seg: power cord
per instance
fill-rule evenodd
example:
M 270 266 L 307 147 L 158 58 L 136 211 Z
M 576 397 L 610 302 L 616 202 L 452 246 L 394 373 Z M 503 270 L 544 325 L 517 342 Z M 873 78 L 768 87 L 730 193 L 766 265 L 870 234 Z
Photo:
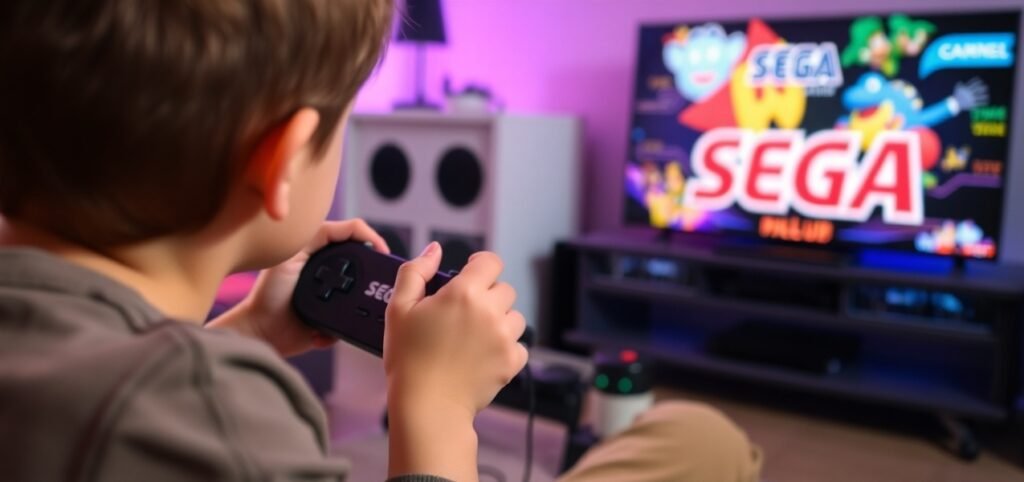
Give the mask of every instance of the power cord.
M 529 482 L 532 474 L 533 460 L 533 442 L 536 397 L 535 399 L 535 387 L 533 374 L 529 365 L 526 365 L 523 370 L 526 386 L 528 399 L 527 403 L 528 407 L 528 412 L 526 429 L 525 452 L 525 457 L 523 473 L 523 482 Z M 481 475 L 486 475 L 492 477 L 497 482 L 506 482 L 506 475 L 500 470 L 493 466 L 480 465 L 478 468 Z
M 534 376 L 530 365 L 526 364 L 522 372 L 526 382 L 528 412 L 526 429 L 525 452 L 525 457 L 523 473 L 523 482 L 529 482 L 531 478 L 533 465 L 534 423 L 536 408 L 536 400 Z M 487 475 L 493 478 L 498 482 L 505 482 L 506 478 L 504 473 L 495 467 L 481 465 L 479 468 L 481 475 Z M 528 327 L 521 341 L 529 348 L 533 343 L 533 331 Z
M 528 363 L 524 370 L 527 385 L 528 399 L 528 412 L 525 447 L 526 452 L 524 469 L 523 482 L 529 482 L 531 477 L 533 453 L 533 438 L 535 411 L 535 391 L 533 373 Z

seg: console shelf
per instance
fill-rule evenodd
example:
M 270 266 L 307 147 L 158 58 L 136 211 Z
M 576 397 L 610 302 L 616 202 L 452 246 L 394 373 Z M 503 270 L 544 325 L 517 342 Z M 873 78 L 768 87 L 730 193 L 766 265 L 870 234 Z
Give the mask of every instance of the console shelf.
M 922 269 L 915 259 L 904 269 L 883 269 L 856 263 L 819 263 L 739 252 L 726 252 L 693 244 L 654 239 L 650 233 L 591 234 L 562 244 L 570 258 L 575 302 L 571 320 L 555 327 L 556 342 L 581 348 L 630 347 L 645 351 L 665 363 L 711 375 L 757 383 L 777 389 L 816 393 L 875 404 L 901 407 L 978 420 L 1004 420 L 1015 411 L 1020 385 L 1021 316 L 1024 311 L 1024 269 L 988 264 L 968 264 L 965 270 L 949 271 Z
M 628 281 L 616 280 L 607 276 L 597 276 L 586 282 L 591 292 L 611 295 L 635 297 L 657 302 L 666 302 L 747 313 L 753 316 L 772 310 L 774 316 L 781 316 L 792 322 L 803 323 L 819 326 L 855 327 L 869 327 L 877 330 L 914 336 L 926 336 L 944 338 L 948 337 L 963 341 L 984 344 L 992 344 L 996 341 L 990 329 L 965 323 L 951 322 L 938 326 L 909 321 L 892 320 L 888 321 L 881 321 L 859 316 L 850 316 L 827 314 L 817 311 L 752 301 L 739 304 L 729 300 L 704 296 L 697 290 L 685 288 L 667 287 L 654 283 L 643 281 Z
M 789 370 L 707 356 L 700 348 L 677 344 L 667 344 L 624 335 L 597 335 L 580 331 L 572 331 L 567 334 L 568 341 L 587 346 L 627 346 L 634 347 L 665 362 L 685 368 L 698 370 L 725 377 L 769 383 L 788 388 L 825 393 L 851 399 L 888 403 L 897 406 L 955 413 L 981 420 L 998 420 L 1006 416 L 1006 412 L 994 406 L 983 398 L 966 395 L 953 387 L 934 380 L 920 381 L 913 387 L 902 386 L 899 380 L 888 379 L 881 375 L 847 373 L 831 376 L 812 376 Z

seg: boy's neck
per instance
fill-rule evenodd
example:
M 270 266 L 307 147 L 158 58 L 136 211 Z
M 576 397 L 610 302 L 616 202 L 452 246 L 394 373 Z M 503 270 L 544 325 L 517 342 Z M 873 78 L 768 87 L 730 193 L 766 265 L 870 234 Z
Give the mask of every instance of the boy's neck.
M 196 250 L 184 240 L 160 239 L 100 252 L 83 247 L 31 227 L 0 218 L 0 246 L 25 246 L 39 248 L 73 263 L 109 277 L 133 289 L 166 316 L 179 320 L 200 323 L 204 320 L 214 300 L 218 288 L 223 279 L 233 269 L 231 256 Z

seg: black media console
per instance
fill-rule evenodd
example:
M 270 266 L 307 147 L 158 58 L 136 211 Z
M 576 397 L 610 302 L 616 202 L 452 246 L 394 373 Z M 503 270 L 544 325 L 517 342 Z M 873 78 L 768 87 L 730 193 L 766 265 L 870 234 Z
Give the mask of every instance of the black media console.
M 666 363 L 716 376 L 935 413 L 960 432 L 959 420 L 1000 421 L 1009 419 L 1020 402 L 1021 324 L 1024 312 L 1024 269 L 972 262 L 951 270 L 926 269 L 934 258 L 898 258 L 910 264 L 901 268 L 871 268 L 860 262 L 831 263 L 780 257 L 776 253 L 696 247 L 681 240 L 661 240 L 629 234 L 593 234 L 561 244 L 558 265 L 575 273 L 575 304 L 571 324 L 554 327 L 554 343 L 580 347 L 629 346 L 640 349 Z M 967 430 L 953 449 L 966 458 L 974 455 L 973 440 Z

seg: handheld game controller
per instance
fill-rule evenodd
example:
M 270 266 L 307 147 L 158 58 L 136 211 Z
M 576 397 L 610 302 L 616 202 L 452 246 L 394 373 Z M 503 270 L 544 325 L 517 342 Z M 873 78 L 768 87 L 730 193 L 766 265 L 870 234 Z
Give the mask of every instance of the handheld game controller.
M 359 242 L 350 241 L 330 244 L 314 253 L 306 263 L 301 273 L 292 296 L 292 305 L 300 320 L 314 328 L 341 339 L 378 356 L 382 356 L 386 307 L 392 295 L 399 268 L 405 260 L 398 257 L 378 252 Z M 426 295 L 432 295 L 451 280 L 453 273 L 438 272 L 426 286 Z

